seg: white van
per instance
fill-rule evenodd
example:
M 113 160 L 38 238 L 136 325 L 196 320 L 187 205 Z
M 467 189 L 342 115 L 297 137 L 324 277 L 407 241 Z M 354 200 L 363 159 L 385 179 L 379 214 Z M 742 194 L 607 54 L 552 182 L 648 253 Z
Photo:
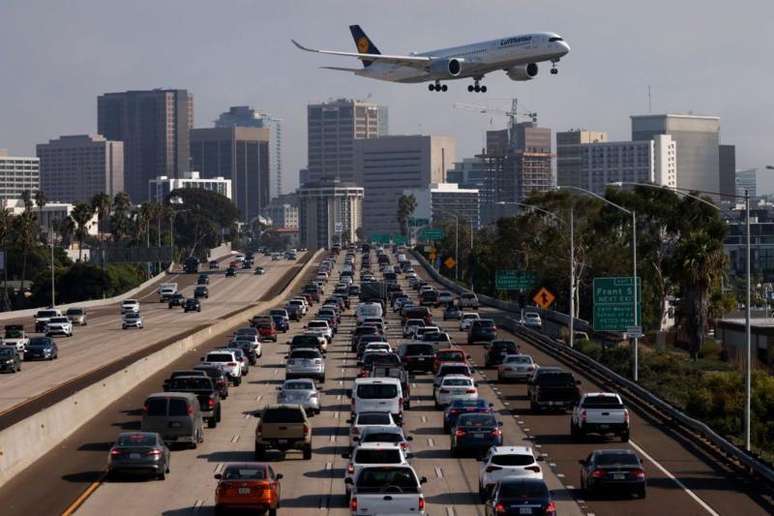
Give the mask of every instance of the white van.
M 374 302 L 366 302 L 364 303 L 360 303 L 357 305 L 356 312 L 357 322 L 361 324 L 368 318 L 383 318 L 384 314 L 381 304 Z
M 395 422 L 402 426 L 403 418 L 403 396 L 400 379 L 396 378 L 356 378 L 354 382 L 351 396 L 352 400 L 352 413 L 357 414 L 363 412 L 390 412 Z

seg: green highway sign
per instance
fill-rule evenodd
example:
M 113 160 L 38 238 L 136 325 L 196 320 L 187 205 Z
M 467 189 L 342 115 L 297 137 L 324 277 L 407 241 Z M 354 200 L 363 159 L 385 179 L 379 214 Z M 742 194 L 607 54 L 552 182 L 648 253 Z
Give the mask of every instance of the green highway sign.
M 444 237 L 444 230 L 441 228 L 425 228 L 420 231 L 419 238 L 420 240 L 429 241 L 433 241 L 442 240 Z
M 634 318 L 634 283 L 632 277 L 602 277 L 593 279 L 593 327 L 595 331 L 604 331 L 625 332 L 629 328 L 641 325 L 642 320 L 641 281 L 638 276 L 637 281 L 637 304 L 638 312 L 636 325 Z
M 371 240 L 376 243 L 387 244 L 391 241 L 390 240 L 391 236 L 388 234 L 374 234 L 371 236 Z
M 398 245 L 403 245 L 407 244 L 408 240 L 407 237 L 399 234 L 395 234 L 391 236 L 392 242 Z
M 536 277 L 534 273 L 515 270 L 497 270 L 495 278 L 496 288 L 498 290 L 512 291 L 517 290 L 530 290 L 536 285 Z

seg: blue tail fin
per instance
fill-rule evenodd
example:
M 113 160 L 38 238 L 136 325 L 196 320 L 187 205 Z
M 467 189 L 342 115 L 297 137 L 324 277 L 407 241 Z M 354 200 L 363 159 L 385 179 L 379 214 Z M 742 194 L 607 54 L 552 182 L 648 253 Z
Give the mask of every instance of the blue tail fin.
M 359 25 L 351 25 L 350 28 L 358 53 L 375 54 L 381 54 L 378 49 L 370 39 L 363 31 Z M 371 65 L 373 61 L 363 60 L 362 62 L 364 67 Z

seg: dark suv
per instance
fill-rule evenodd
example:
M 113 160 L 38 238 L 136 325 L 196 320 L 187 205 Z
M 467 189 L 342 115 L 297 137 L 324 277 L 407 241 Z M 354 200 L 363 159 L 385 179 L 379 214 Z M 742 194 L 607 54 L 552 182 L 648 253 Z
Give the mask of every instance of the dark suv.
M 477 342 L 490 342 L 496 339 L 497 327 L 492 319 L 477 319 L 479 320 L 474 320 L 470 327 L 467 340 L 468 346 Z
M 487 352 L 485 356 L 485 367 L 497 366 L 502 364 L 504 357 L 509 354 L 517 354 L 520 352 L 520 348 L 515 341 L 495 340 L 488 344 L 487 348 Z
M 181 392 L 194 394 L 198 398 L 201 413 L 203 418 L 207 420 L 209 428 L 215 428 L 221 419 L 220 389 L 218 389 L 212 379 L 206 376 L 179 376 L 166 381 L 163 389 L 167 392 Z
M 186 300 L 184 306 L 184 312 L 194 311 L 199 312 L 201 311 L 201 303 L 198 298 L 190 298 Z

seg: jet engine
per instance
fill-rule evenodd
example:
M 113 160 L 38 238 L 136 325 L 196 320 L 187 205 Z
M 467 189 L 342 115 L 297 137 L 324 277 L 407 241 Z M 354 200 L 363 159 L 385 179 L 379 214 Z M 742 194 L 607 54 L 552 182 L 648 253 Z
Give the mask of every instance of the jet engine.
M 431 62 L 431 73 L 436 77 L 441 76 L 452 77 L 456 77 L 461 74 L 462 69 L 463 59 L 453 58 L 448 59 L 433 59 Z
M 535 63 L 531 63 L 527 65 L 515 66 L 506 70 L 506 73 L 509 78 L 514 81 L 527 81 L 532 79 L 537 76 L 538 72 L 538 65 Z

